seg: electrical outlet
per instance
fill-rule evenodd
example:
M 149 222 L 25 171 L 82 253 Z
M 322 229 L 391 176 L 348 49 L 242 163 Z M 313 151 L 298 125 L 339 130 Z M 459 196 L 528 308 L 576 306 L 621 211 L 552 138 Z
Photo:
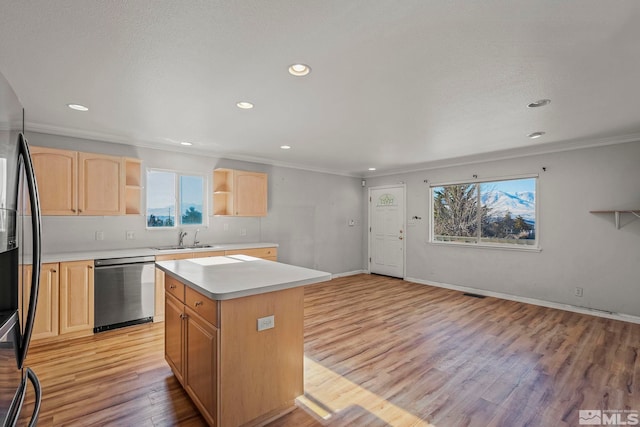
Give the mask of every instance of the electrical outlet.
M 102 231 L 96 231 L 95 234 L 95 240 L 100 241 L 104 240 L 104 232 Z
M 274 315 L 270 315 L 270 316 L 259 318 L 257 320 L 257 331 L 261 331 L 274 328 L 275 324 L 275 320 Z
M 133 231 L 126 231 L 126 240 L 134 240 L 135 238 L 135 232 Z
M 578 297 L 582 297 L 583 295 L 583 288 L 581 287 L 575 287 L 574 291 L 574 295 Z
M 247 232 L 245 228 L 241 228 L 240 231 L 240 236 L 246 236 L 247 234 Z
M 229 231 L 229 225 L 228 223 L 224 223 L 223 226 L 223 230 L 225 231 Z

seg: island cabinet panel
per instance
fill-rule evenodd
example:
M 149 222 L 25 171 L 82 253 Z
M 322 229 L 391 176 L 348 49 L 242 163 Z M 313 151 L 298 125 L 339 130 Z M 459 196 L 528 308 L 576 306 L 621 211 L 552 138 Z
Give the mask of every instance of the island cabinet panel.
M 210 299 L 204 296 L 198 292 L 192 289 L 187 287 L 185 291 L 185 305 L 202 317 L 208 322 L 215 326 L 218 326 L 217 315 L 217 306 L 218 302 Z
M 184 380 L 183 376 L 184 370 L 183 362 L 184 344 L 184 311 L 182 302 L 178 301 L 172 294 L 167 293 L 165 300 L 165 358 L 169 364 L 180 383 L 184 385 Z
M 174 278 L 166 275 L 164 279 L 165 283 L 165 287 L 166 291 L 177 299 L 184 304 L 185 298 L 185 285 L 179 281 Z
M 219 427 L 253 426 L 260 425 L 289 411 L 294 407 L 296 398 L 303 394 L 303 306 L 304 288 L 300 287 L 226 300 L 218 301 L 207 298 L 185 284 L 185 303 L 180 302 L 170 293 L 166 292 L 165 323 L 165 349 L 166 358 L 173 371 L 209 425 Z M 258 319 L 274 315 L 275 321 L 272 328 L 258 331 Z
M 186 307 L 186 335 L 185 339 L 186 375 L 184 387 L 209 424 L 216 425 L 217 401 L 217 380 L 218 330 L 208 322 L 200 318 L 196 312 Z
M 303 308 L 304 289 L 299 287 L 280 291 L 221 301 L 220 316 L 221 355 L 220 360 L 220 426 L 239 426 L 247 423 L 256 424 L 285 412 L 293 406 L 297 397 L 303 394 L 303 327 L 304 323 Z M 273 328 L 261 331 L 257 331 L 257 319 L 274 315 L 275 323 Z

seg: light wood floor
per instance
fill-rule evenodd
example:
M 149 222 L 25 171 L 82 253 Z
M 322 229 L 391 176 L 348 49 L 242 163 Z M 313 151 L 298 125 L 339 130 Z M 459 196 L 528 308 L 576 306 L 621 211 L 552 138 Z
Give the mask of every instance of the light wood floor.
M 588 316 L 492 298 L 478 299 L 456 292 L 379 276 L 357 275 L 305 288 L 305 396 L 300 399 L 300 407 L 270 426 L 469 426 L 577 426 L 579 409 L 640 410 L 640 325 Z M 44 398 L 39 425 L 116 426 L 200 426 L 204 423 L 163 360 L 162 324 L 148 324 L 63 343 L 31 348 L 28 363 L 42 380 Z

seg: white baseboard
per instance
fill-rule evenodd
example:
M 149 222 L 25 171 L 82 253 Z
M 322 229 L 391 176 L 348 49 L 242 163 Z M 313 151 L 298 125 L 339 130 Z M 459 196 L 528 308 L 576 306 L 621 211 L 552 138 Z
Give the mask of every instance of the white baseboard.
M 351 276 L 366 273 L 368 272 L 365 270 L 356 270 L 354 271 L 339 273 L 332 274 L 332 278 L 337 278 Z
M 535 305 L 562 310 L 584 314 L 611 319 L 624 321 L 632 323 L 640 324 L 640 317 L 632 315 L 620 313 L 616 313 L 575 306 L 568 304 L 559 303 L 524 297 L 503 293 L 468 287 L 432 281 L 427 281 L 415 278 L 405 277 L 404 280 L 419 284 L 444 288 L 464 292 L 514 301 Z

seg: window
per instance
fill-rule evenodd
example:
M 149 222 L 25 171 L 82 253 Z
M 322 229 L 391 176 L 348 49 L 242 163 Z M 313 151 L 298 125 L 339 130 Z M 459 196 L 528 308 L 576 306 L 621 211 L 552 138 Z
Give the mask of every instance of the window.
M 431 187 L 432 211 L 432 227 L 431 234 L 433 242 L 451 242 L 476 245 L 523 246 L 536 247 L 537 243 L 536 176 L 528 178 L 434 186 Z
M 147 169 L 147 211 L 146 216 L 148 228 L 163 228 L 194 225 L 204 225 L 207 217 L 205 209 L 205 180 L 203 176 L 183 174 L 171 171 Z

